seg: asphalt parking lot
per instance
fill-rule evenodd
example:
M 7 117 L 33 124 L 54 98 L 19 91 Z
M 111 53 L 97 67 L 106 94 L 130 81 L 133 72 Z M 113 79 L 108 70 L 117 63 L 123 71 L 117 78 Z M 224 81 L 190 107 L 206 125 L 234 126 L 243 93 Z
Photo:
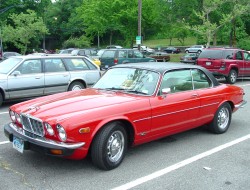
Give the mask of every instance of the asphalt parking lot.
M 87 159 L 78 161 L 68 160 L 45 156 L 31 151 L 26 151 L 22 154 L 13 149 L 11 143 L 9 143 L 3 132 L 3 125 L 10 121 L 8 114 L 8 108 L 12 103 L 5 104 L 0 107 L 0 189 L 17 190 L 15 189 L 24 190 L 31 189 L 38 190 L 42 189 L 55 190 L 74 190 L 91 189 L 95 190 L 108 189 L 136 189 L 141 190 L 150 189 L 159 190 L 163 189 L 180 190 L 197 190 L 204 189 L 208 190 L 221 189 L 233 190 L 237 189 L 246 190 L 250 189 L 250 117 L 250 79 L 239 79 L 236 84 L 244 89 L 246 94 L 245 98 L 248 102 L 245 107 L 233 114 L 231 125 L 227 133 L 220 135 L 216 135 L 207 131 L 206 127 L 202 127 L 162 139 L 129 149 L 127 154 L 123 162 L 117 169 L 110 171 L 101 171 L 93 166 L 90 159 Z

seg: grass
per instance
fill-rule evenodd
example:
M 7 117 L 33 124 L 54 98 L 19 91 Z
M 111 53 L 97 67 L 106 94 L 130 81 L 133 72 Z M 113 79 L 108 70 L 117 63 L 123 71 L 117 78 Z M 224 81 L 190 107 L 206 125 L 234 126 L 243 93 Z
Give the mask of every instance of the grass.
M 155 40 L 144 40 L 143 44 L 148 46 L 152 48 L 165 47 L 170 46 L 170 40 L 168 39 L 157 39 Z M 195 45 L 197 40 L 195 37 L 189 37 L 184 40 L 184 45 L 183 45 L 179 42 L 177 38 L 173 38 L 171 44 L 171 46 L 188 46 Z
M 186 53 L 181 53 L 177 54 L 170 54 L 170 61 L 168 62 L 180 62 L 180 57 L 184 55 Z

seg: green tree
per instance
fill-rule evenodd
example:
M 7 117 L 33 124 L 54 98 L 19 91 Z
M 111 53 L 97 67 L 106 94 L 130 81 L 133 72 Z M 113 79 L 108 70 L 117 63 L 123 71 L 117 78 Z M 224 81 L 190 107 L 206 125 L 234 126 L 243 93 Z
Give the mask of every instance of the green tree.
M 35 12 L 31 10 L 27 10 L 27 14 L 23 13 L 19 14 L 10 14 L 9 18 L 13 23 L 13 27 L 9 24 L 3 27 L 3 35 L 4 41 L 13 43 L 16 47 L 20 49 L 22 54 L 25 54 L 30 43 L 32 39 L 42 39 L 42 38 L 44 34 L 48 34 L 48 31 L 44 23 L 42 18 L 37 16 Z
M 216 37 L 217 33 L 221 28 L 227 24 L 233 23 L 235 19 L 241 15 L 246 13 L 249 8 L 249 1 L 244 0 L 238 1 L 240 0 L 203 0 L 202 9 L 202 11 L 198 12 L 199 11 L 194 11 L 194 12 L 197 17 L 201 22 L 201 24 L 190 25 L 189 23 L 188 28 L 191 30 L 193 30 L 206 39 L 207 44 L 208 48 L 210 46 L 210 42 L 214 39 L 214 45 L 216 45 Z M 223 12 L 220 11 L 224 10 L 224 7 L 230 8 L 225 11 Z M 231 6 L 227 6 L 228 2 Z M 216 18 L 216 14 L 218 15 Z

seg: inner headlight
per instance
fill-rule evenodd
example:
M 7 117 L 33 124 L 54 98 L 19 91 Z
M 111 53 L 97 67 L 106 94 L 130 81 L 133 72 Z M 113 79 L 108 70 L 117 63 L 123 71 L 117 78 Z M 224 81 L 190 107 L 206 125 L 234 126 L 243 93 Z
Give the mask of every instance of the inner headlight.
M 49 135 L 53 136 L 51 135 L 54 135 L 54 131 L 52 127 L 47 123 L 45 123 L 45 127 L 47 131 L 49 134 Z
M 17 122 L 20 124 L 21 124 L 21 118 L 19 114 L 15 113 L 15 117 Z
M 60 138 L 62 141 L 66 141 L 67 137 L 67 135 L 65 129 L 59 124 L 57 124 L 57 128 L 56 126 L 58 134 Z
M 12 121 L 16 122 L 16 116 L 14 111 L 10 110 L 9 113 L 10 117 Z

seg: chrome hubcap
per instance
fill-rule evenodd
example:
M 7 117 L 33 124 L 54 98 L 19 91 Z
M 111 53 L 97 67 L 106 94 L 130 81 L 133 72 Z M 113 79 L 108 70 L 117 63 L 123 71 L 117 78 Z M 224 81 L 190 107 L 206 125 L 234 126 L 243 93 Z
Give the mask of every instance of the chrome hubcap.
M 231 81 L 234 82 L 236 81 L 236 77 L 235 73 L 232 73 L 231 77 Z
M 111 162 L 115 162 L 119 160 L 121 157 L 123 153 L 124 147 L 124 138 L 123 133 L 119 131 L 114 131 L 110 137 L 109 137 L 107 145 L 107 151 L 108 157 Z
M 81 90 L 83 88 L 79 85 L 75 85 L 74 87 L 73 85 L 72 91 Z
M 218 125 L 218 127 L 221 129 L 225 129 L 227 127 L 229 120 L 229 113 L 228 109 L 224 108 L 222 108 L 219 113 L 218 116 L 218 121 L 217 119 Z

